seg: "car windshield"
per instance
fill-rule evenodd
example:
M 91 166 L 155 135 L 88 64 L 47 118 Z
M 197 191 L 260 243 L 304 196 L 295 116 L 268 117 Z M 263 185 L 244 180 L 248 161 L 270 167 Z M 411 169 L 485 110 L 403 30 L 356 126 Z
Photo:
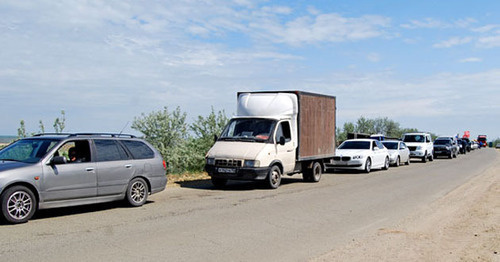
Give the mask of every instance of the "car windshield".
M 39 161 L 59 142 L 59 140 L 51 139 L 23 139 L 17 141 L 10 145 L 0 151 L 0 161 L 14 161 L 28 163 L 35 163 Z
M 260 142 L 271 141 L 272 131 L 273 131 L 277 121 L 276 120 L 255 118 L 243 119 L 232 119 L 221 134 L 220 140 L 227 141 L 237 141 Z
M 444 145 L 451 144 L 450 140 L 446 139 L 438 139 L 434 141 L 434 145 Z
M 398 148 L 398 142 L 382 142 L 385 147 L 390 150 L 397 150 Z
M 407 135 L 405 136 L 403 141 L 406 142 L 418 142 L 422 143 L 425 142 L 425 137 L 421 135 Z
M 369 141 L 346 141 L 340 145 L 338 149 L 365 149 L 369 151 L 371 142 Z

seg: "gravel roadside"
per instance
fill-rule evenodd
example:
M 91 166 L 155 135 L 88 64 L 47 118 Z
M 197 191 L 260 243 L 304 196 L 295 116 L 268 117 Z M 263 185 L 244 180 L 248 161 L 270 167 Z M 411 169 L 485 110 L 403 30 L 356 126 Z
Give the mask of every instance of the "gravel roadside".
M 454 190 L 447 195 L 402 221 L 399 225 L 389 228 L 380 228 L 377 233 L 364 239 L 356 240 L 346 246 L 338 248 L 311 261 L 496 261 L 500 262 L 500 151 L 497 151 L 496 163 L 480 175 Z

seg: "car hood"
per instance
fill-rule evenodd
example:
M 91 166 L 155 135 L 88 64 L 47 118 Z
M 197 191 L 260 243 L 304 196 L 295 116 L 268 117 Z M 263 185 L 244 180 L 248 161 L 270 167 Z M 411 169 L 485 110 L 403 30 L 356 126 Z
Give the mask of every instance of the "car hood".
M 350 149 L 337 149 L 335 155 L 338 156 L 350 156 L 361 155 L 365 155 L 369 154 L 370 150 L 351 149 Z
M 6 171 L 14 169 L 16 169 L 24 167 L 31 165 L 31 164 L 21 162 L 11 161 L 2 161 L 4 160 L 0 161 L 0 172 Z
M 264 148 L 268 144 L 256 142 L 247 142 L 225 141 L 217 141 L 209 151 L 206 157 L 215 158 L 243 159 L 250 160 L 257 159 L 258 155 Z

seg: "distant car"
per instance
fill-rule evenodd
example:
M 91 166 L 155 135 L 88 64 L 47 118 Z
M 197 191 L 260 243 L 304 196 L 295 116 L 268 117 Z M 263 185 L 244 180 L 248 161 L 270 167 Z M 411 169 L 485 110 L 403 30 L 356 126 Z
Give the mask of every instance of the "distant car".
M 404 142 L 400 141 L 396 141 L 386 140 L 387 141 L 382 141 L 382 144 L 388 149 L 390 160 L 390 164 L 396 166 L 396 167 L 400 165 L 400 163 L 404 163 L 407 165 L 411 164 L 410 163 L 410 152 L 408 148 Z
M 418 158 L 422 160 L 422 162 L 433 161 L 433 144 L 431 136 L 429 133 L 405 133 L 402 140 L 408 147 L 410 151 L 410 158 Z
M 386 170 L 389 168 L 389 152 L 380 141 L 371 139 L 351 139 L 343 142 L 338 148 L 333 159 L 333 162 L 330 166 L 335 169 L 346 169 L 361 170 L 368 173 L 375 168 L 380 168 Z
M 495 147 L 496 149 L 500 149 L 500 143 L 497 143 Z
M 471 141 L 471 150 L 474 150 L 479 148 L 479 144 L 475 141 Z
M 434 142 L 434 157 L 436 158 L 439 156 L 446 156 L 450 158 L 456 158 L 458 154 L 458 147 L 453 144 L 454 142 L 451 138 L 447 137 L 439 137 L 441 138 L 437 138 Z
M 462 154 L 467 154 L 465 153 L 470 152 L 470 147 L 467 142 L 463 139 L 457 139 L 457 143 L 459 146 L 459 153 Z M 469 149 L 467 148 L 469 147 Z
M 140 206 L 146 203 L 148 195 L 164 190 L 167 182 L 165 161 L 157 150 L 145 141 L 132 135 L 114 134 L 43 134 L 19 140 L 0 150 L 0 188 L 1 214 L 4 220 L 10 223 L 22 223 L 27 221 L 33 216 L 37 209 L 42 209 L 100 203 L 121 200 L 125 200 L 132 206 Z

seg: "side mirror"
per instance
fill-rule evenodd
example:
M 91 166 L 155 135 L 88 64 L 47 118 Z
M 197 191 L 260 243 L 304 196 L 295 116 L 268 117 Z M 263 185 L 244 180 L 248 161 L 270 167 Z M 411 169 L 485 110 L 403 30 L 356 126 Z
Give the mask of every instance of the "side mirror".
M 50 163 L 52 165 L 66 164 L 67 162 L 66 158 L 63 156 L 57 156 L 53 157 Z
M 218 138 L 218 136 L 216 135 L 214 135 L 214 142 L 217 142 Z
M 281 136 L 279 139 L 279 144 L 281 145 L 285 145 L 285 143 L 286 141 L 284 136 Z

